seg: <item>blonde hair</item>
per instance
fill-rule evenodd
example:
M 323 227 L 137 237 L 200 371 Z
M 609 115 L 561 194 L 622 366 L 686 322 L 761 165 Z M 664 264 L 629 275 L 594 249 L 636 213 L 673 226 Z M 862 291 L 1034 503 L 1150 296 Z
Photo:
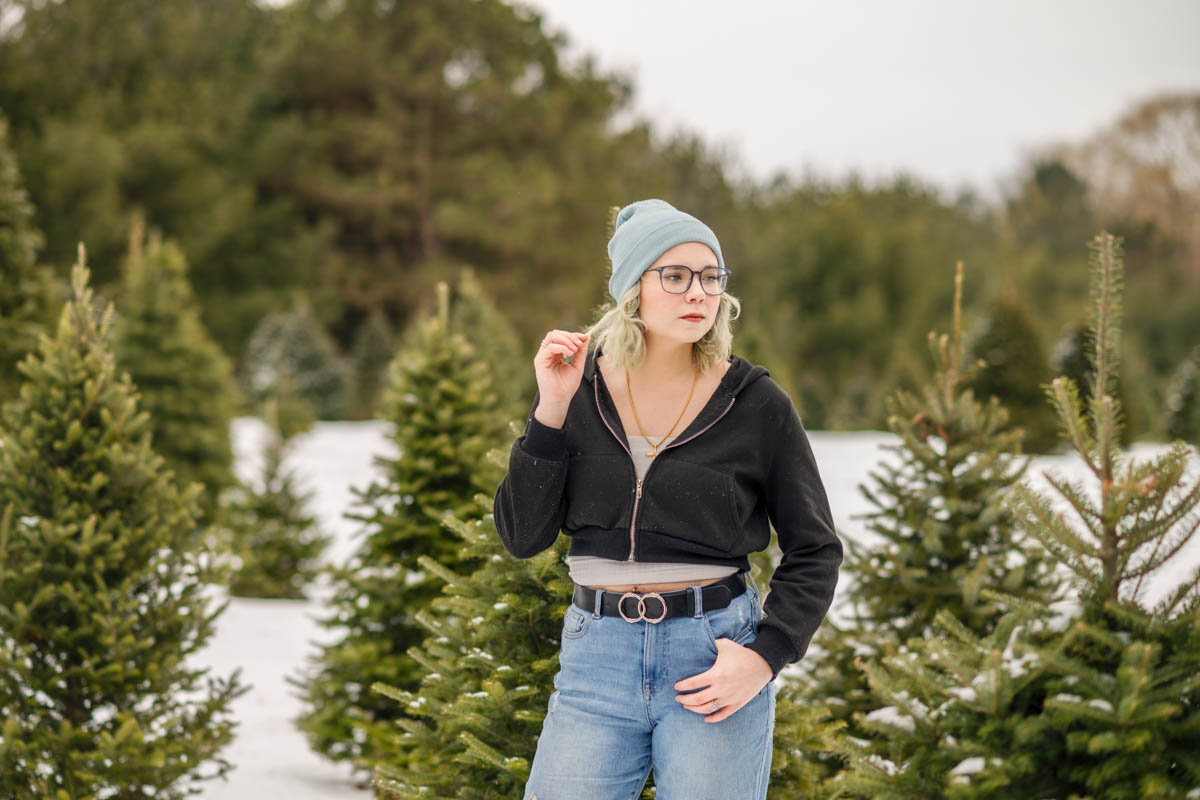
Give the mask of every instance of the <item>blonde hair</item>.
M 598 308 L 599 317 L 587 330 L 592 347 L 602 347 L 608 362 L 618 369 L 635 369 L 645 357 L 644 323 L 639 316 L 641 280 L 630 288 L 616 305 L 606 303 Z M 693 361 L 702 374 L 706 374 L 718 364 L 728 359 L 732 351 L 732 321 L 740 316 L 741 305 L 739 299 L 726 292 L 721 295 L 714 323 L 701 339 L 693 343 L 692 352 Z

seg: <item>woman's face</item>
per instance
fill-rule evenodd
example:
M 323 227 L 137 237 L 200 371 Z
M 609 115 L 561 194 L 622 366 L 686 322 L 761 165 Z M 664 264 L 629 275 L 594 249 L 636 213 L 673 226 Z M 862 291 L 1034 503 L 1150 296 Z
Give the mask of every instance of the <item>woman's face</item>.
M 639 314 L 646 326 L 646 338 L 656 338 L 691 344 L 702 338 L 713 327 L 721 296 L 704 293 L 699 275 L 694 276 L 687 291 L 681 294 L 673 294 L 663 289 L 659 271 L 649 271 L 659 266 L 682 265 L 698 271 L 708 267 L 718 267 L 718 261 L 711 248 L 699 242 L 687 242 L 675 246 L 663 253 L 642 275 Z

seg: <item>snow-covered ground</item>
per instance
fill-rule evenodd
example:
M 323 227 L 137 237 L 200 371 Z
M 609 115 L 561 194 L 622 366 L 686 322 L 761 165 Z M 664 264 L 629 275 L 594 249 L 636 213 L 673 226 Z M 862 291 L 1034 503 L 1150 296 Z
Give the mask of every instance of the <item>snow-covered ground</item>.
M 311 601 L 232 599 L 217 625 L 216 635 L 200 656 L 200 663 L 225 676 L 238 667 L 251 690 L 236 701 L 237 737 L 223 755 L 235 765 L 227 780 L 205 783 L 204 800 L 261 800 L 266 797 L 284 797 L 290 800 L 365 800 L 371 793 L 354 787 L 347 768 L 332 764 L 312 752 L 292 722 L 301 706 L 284 677 L 297 675 L 326 632 L 315 621 L 324 616 L 321 589 Z M 358 524 L 341 516 L 352 505 L 354 488 L 364 488 L 377 474 L 374 457 L 393 454 L 384 422 L 320 423 L 296 441 L 287 465 L 296 472 L 303 487 L 312 491 L 311 509 L 334 540 L 325 555 L 333 563 L 342 563 L 358 546 Z M 862 522 L 854 518 L 870 509 L 857 487 L 885 454 L 878 446 L 894 440 L 889 434 L 874 432 L 809 432 L 840 536 L 865 542 Z M 250 478 L 258 467 L 264 428 L 257 419 L 236 419 L 233 430 L 238 473 Z M 1144 599 L 1153 603 L 1200 565 L 1200 536 L 1149 585 Z M 1073 456 L 1040 457 L 1029 470 L 1030 481 L 1043 485 L 1040 472 L 1048 468 L 1072 478 L 1083 479 L 1089 475 L 1081 462 Z M 1165 450 L 1165 446 L 1137 445 L 1133 456 L 1140 459 Z M 1193 481 L 1200 472 L 1200 460 L 1193 455 L 1191 466 Z M 845 581 L 839 585 L 833 613 L 837 614 Z

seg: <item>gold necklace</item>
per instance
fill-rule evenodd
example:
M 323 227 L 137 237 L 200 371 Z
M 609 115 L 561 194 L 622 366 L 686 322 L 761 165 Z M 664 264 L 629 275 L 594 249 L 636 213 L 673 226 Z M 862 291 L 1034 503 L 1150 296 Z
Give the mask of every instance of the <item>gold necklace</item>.
M 656 443 L 651 442 L 654 449 L 644 454 L 653 459 L 657 454 L 658 448 L 672 433 L 689 406 L 698 380 L 699 373 L 697 369 L 694 373 L 693 382 L 686 402 L 675 422 L 667 433 Z M 632 392 L 630 387 L 629 372 L 625 369 L 625 378 L 627 393 L 639 432 L 650 443 L 650 438 L 645 433 L 640 423 L 633 400 Z

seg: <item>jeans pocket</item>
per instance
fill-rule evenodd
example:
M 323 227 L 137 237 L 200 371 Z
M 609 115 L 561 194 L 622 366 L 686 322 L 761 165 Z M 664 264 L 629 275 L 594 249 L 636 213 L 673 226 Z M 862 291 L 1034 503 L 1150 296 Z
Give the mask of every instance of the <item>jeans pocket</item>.
M 580 637 L 585 633 L 589 625 L 592 615 L 579 609 L 573 604 L 567 606 L 564 616 L 562 635 L 563 639 L 571 639 Z
M 709 647 L 715 655 L 718 651 L 716 639 L 727 638 L 739 644 L 746 644 L 756 637 L 758 620 L 754 608 L 754 598 L 752 592 L 747 591 L 735 599 L 725 608 L 704 613 L 702 619 Z

